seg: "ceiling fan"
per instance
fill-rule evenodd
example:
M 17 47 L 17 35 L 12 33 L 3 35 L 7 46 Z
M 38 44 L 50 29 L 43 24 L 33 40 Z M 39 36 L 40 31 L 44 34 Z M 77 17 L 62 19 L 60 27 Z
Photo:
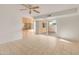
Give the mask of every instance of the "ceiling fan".
M 28 10 L 29 10 L 29 14 L 33 13 L 31 12 L 41 13 L 36 9 L 39 9 L 39 6 L 36 6 L 27 4 L 23 4 L 21 5 L 25 7 L 25 9 L 20 9 L 21 11 Z

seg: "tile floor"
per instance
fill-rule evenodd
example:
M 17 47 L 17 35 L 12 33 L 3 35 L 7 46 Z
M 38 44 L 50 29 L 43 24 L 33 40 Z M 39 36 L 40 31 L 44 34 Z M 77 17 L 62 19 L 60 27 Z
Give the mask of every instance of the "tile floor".
M 60 39 L 53 36 L 43 35 L 42 34 L 38 35 L 35 34 L 31 32 L 24 31 L 23 34 L 23 39 L 18 40 L 11 42 L 9 42 L 4 44 L 0 44 L 0 54 L 3 55 L 64 55 L 75 54 L 79 54 L 79 43 L 77 42 L 78 43 L 74 42 L 70 42 L 63 39 Z

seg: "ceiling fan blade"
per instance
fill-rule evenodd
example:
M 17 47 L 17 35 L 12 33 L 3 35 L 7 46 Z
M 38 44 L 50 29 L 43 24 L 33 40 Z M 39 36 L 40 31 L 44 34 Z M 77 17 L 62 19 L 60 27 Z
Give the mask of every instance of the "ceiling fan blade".
M 40 13 L 40 12 L 36 10 L 32 10 L 35 11 L 33 12 Z
M 32 6 L 27 4 L 22 4 L 24 7 L 29 8 Z
M 34 7 L 31 9 L 36 9 L 40 7 L 38 6 Z
M 26 8 L 24 9 L 20 9 L 23 10 L 29 10 L 29 14 L 33 13 L 31 12 L 33 11 L 37 13 L 41 13 L 38 11 L 34 9 L 38 9 L 40 7 L 38 6 L 34 6 L 30 4 L 21 4 Z

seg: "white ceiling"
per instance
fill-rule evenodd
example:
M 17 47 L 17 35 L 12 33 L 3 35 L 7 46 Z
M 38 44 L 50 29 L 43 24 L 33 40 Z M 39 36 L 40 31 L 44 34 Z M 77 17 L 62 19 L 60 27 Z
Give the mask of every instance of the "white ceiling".
M 73 8 L 77 8 L 75 7 L 79 8 L 79 4 L 39 4 L 37 5 L 41 8 L 37 9 L 40 11 L 40 14 L 35 13 L 33 12 L 31 16 L 35 16 L 44 14 L 48 14 L 48 13 L 60 11 Z M 20 11 L 26 16 L 30 16 L 27 10 L 25 11 Z M 23 6 L 22 8 L 24 8 Z
M 56 4 L 57 5 L 53 4 L 48 4 L 50 5 L 38 5 L 40 6 L 40 10 L 41 14 L 49 13 L 59 11 L 71 8 L 79 7 L 79 5 L 68 5 Z

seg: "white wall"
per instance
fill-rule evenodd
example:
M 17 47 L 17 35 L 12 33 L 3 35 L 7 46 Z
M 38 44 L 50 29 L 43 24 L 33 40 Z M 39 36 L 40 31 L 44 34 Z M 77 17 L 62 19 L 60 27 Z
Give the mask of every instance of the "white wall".
M 18 7 L 18 5 L 13 5 L 9 4 L 11 5 L 0 5 L 0 43 L 2 43 L 15 40 L 22 39 L 21 29 L 21 25 L 20 23 L 21 17 L 20 19 L 21 14 L 19 13 L 19 9 L 17 9 Z
M 79 40 L 79 15 L 77 14 L 76 16 L 75 14 L 72 16 L 70 16 L 57 18 L 57 32 L 58 36 L 62 37 L 63 38 L 71 40 L 76 40 L 74 41 Z

